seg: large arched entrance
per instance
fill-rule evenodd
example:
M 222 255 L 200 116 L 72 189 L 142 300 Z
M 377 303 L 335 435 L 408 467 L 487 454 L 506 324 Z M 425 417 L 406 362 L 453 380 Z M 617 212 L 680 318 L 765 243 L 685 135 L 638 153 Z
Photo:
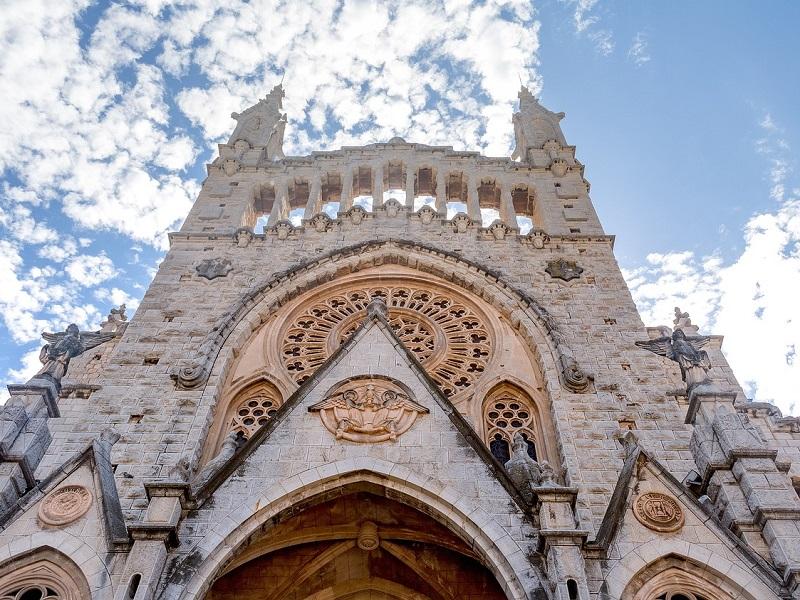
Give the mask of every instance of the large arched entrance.
M 391 497 L 384 487 L 368 482 L 359 482 L 318 495 L 281 513 L 250 536 L 231 557 L 210 587 L 206 600 L 320 600 L 350 599 L 456 600 L 493 600 L 507 597 L 475 549 L 441 523 L 421 510 Z

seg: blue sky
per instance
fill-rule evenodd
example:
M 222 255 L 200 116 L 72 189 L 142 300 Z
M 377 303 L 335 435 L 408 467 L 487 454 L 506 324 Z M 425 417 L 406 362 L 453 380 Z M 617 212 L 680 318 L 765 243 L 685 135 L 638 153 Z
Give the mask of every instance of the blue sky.
M 800 332 L 795 299 L 800 291 L 800 184 L 796 149 L 800 147 L 798 40 L 794 30 L 800 19 L 800 4 L 786 1 L 769 4 L 718 2 L 679 3 L 590 0 L 398 2 L 231 2 L 146 0 L 127 3 L 13 0 L 0 7 L 0 85 L 5 99 L 0 130 L 0 380 L 20 381 L 36 370 L 40 331 L 72 323 L 95 328 L 111 306 L 125 301 L 134 310 L 166 247 L 165 233 L 178 228 L 197 193 L 216 142 L 226 139 L 234 127 L 229 113 L 250 105 L 284 76 L 289 124 L 284 150 L 293 155 L 394 137 L 509 155 L 512 145 L 511 118 L 520 78 L 538 92 L 547 108 L 568 114 L 562 125 L 592 184 L 591 195 L 607 231 L 617 235 L 616 253 L 647 325 L 669 324 L 675 304 L 689 311 L 704 333 L 725 334 L 725 352 L 750 397 L 776 402 L 785 412 L 800 413 L 793 385 L 800 372 L 794 353 Z

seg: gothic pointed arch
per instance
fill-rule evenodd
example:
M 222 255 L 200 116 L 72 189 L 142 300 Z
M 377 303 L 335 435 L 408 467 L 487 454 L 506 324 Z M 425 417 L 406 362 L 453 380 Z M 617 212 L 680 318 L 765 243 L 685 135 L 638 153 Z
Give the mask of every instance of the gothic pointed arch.
M 0 600 L 82 600 L 92 597 L 85 577 L 78 566 L 68 557 L 50 547 L 43 547 L 12 559 L 0 566 Z
M 657 559 L 646 566 L 633 576 L 622 593 L 621 600 L 757 600 L 746 587 L 717 571 L 711 562 L 701 565 L 688 558 L 672 554 Z
M 470 583 L 482 578 L 488 587 L 497 586 L 498 598 L 520 599 L 527 597 L 524 590 L 540 585 L 542 575 L 519 550 L 500 549 L 486 530 L 498 526 L 490 515 L 484 515 L 479 525 L 469 516 L 478 514 L 470 499 L 462 498 L 457 507 L 444 500 L 456 490 L 435 480 L 427 480 L 426 485 L 440 491 L 436 493 L 398 471 L 395 464 L 379 460 L 357 463 L 350 461 L 332 461 L 323 471 L 334 474 L 320 479 L 322 469 L 313 468 L 294 477 L 283 486 L 256 502 L 244 502 L 206 534 L 195 552 L 176 565 L 167 586 L 174 584 L 181 590 L 180 600 L 204 598 L 213 588 L 215 598 L 236 598 L 238 582 L 259 579 L 264 591 L 263 597 L 284 597 L 299 582 L 315 580 L 324 589 L 344 590 L 365 583 L 357 580 L 331 581 L 315 577 L 330 570 L 325 568 L 339 559 L 350 565 L 347 553 L 386 553 L 397 569 L 388 579 L 402 585 L 402 581 L 430 578 L 433 584 L 424 586 L 432 600 L 449 600 L 447 581 L 437 580 L 436 569 L 413 556 L 431 556 L 436 552 Z M 386 576 L 387 570 L 377 570 L 368 577 L 373 588 Z M 285 565 L 302 566 L 286 577 Z M 517 548 L 515 540 L 504 538 L 504 543 Z M 418 549 L 418 553 L 404 551 L 406 547 Z M 270 579 L 269 574 L 277 571 L 280 575 Z M 328 506 L 334 511 L 323 515 Z
M 254 432 L 269 421 L 275 414 L 283 402 L 283 395 L 275 385 L 266 377 L 257 375 L 249 380 L 239 383 L 224 393 L 217 408 L 218 415 L 209 434 L 204 452 L 205 460 L 216 454 L 228 434 L 235 433 L 241 441 L 249 439 Z
M 510 451 L 514 436 L 518 433 L 524 437 L 528 446 L 528 453 L 531 458 L 538 461 L 545 460 L 552 461 L 557 463 L 552 424 L 548 412 L 541 409 L 542 398 L 537 399 L 521 385 L 506 379 L 494 385 L 483 398 L 482 409 L 482 433 L 485 441 L 493 455 L 503 465 L 510 457 Z
M 210 376 L 224 374 L 235 349 L 240 347 L 251 333 L 272 316 L 277 309 L 300 294 L 322 283 L 331 281 L 347 273 L 355 273 L 377 265 L 388 264 L 401 265 L 443 278 L 466 291 L 478 295 L 494 305 L 505 315 L 525 339 L 543 370 L 558 378 L 567 367 L 574 364 L 573 353 L 567 346 L 553 319 L 536 300 L 507 282 L 497 272 L 452 253 L 418 243 L 400 240 L 366 242 L 331 252 L 320 258 L 303 263 L 288 271 L 272 276 L 262 284 L 247 292 L 217 321 L 196 353 L 173 369 L 172 376 L 180 389 L 193 389 L 204 386 Z M 567 387 L 581 373 L 579 369 L 564 377 Z

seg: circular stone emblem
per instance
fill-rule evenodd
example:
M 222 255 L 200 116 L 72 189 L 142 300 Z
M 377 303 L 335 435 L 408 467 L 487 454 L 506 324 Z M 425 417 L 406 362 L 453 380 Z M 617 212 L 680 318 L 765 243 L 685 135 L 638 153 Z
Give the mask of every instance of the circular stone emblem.
M 86 513 L 92 503 L 92 494 L 86 487 L 79 485 L 69 485 L 57 489 L 46 496 L 39 507 L 38 514 L 41 521 L 49 525 L 61 526 L 71 523 Z
M 671 532 L 680 529 L 684 523 L 684 514 L 677 501 L 668 495 L 656 492 L 650 492 L 639 495 L 634 501 L 633 510 L 635 516 L 641 523 L 650 529 L 661 532 Z

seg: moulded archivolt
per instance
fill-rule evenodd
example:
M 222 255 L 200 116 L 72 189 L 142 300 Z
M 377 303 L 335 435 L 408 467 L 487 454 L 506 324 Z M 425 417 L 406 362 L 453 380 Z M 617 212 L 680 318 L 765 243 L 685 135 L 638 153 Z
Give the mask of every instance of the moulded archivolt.
M 387 305 L 390 325 L 401 340 L 436 382 L 444 394 L 451 397 L 471 387 L 485 372 L 493 352 L 492 336 L 485 316 L 466 300 L 426 282 L 399 278 L 389 281 L 382 279 L 379 285 L 354 282 L 345 287 L 336 287 L 324 296 L 306 304 L 286 319 L 288 325 L 279 337 L 280 357 L 284 367 L 295 382 L 301 385 L 343 343 L 348 339 L 364 320 L 367 306 L 373 297 L 382 297 Z

